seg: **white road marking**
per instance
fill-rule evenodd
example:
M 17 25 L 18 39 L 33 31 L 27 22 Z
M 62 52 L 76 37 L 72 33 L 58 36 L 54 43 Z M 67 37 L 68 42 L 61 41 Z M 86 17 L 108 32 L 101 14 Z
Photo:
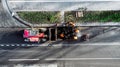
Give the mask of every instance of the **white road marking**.
M 107 25 L 103 24 L 99 25 L 99 23 L 96 25 L 93 24 L 95 23 L 88 24 L 87 22 L 87 25 L 83 24 L 76 25 L 78 24 L 75 25 L 77 26 L 102 26 L 100 27 L 105 26 L 118 25 L 116 24 L 111 24 Z M 26 9 L 21 9 L 23 10 L 19 9 L 15 9 L 14 11 L 17 12 L 24 12 L 25 11 L 30 12 L 34 12 L 39 11 L 37 12 L 42 11 L 43 11 L 43 10 L 37 9 L 32 10 Z M 45 11 L 54 11 L 52 10 L 44 10 Z M 59 11 L 60 10 L 53 10 L 55 11 Z M 104 11 L 108 11 L 106 10 L 101 10 Z M 80 10 L 76 10 L 74 11 L 78 11 Z M 94 9 L 93 11 L 95 11 Z M 64 11 L 65 11 L 65 10 L 64 9 Z M 97 11 L 97 10 L 96 9 L 96 11 Z M 99 9 L 99 11 L 100 11 L 100 10 Z M 116 21 L 116 23 L 117 23 L 117 22 Z M 119 23 L 119 25 L 120 25 L 120 24 Z
M 41 52 L 37 50 L 5 50 L 1 49 L 0 51 L 3 52 L 7 51 L 8 52 L 12 52 L 23 53 L 27 53 L 25 52 L 29 53 L 28 52 L 32 53 L 37 52 Z
M 11 45 L 7 45 L 5 46 L 9 46 Z
M 120 58 L 47 58 L 43 60 L 47 61 L 56 60 L 60 61 L 67 60 L 120 60 Z M 8 61 L 39 61 L 41 59 L 8 59 Z
M 111 46 L 120 46 L 120 42 L 116 42 L 106 43 L 91 43 L 87 42 L 89 43 L 84 43 L 72 44 L 53 44 L 52 46 L 56 47 L 63 46 L 75 46 L 80 45 L 78 46 L 82 45 L 85 46 L 83 45 L 88 45 L 89 47 L 89 45 L 93 46 L 91 45 L 100 46 L 105 46 L 103 45 L 108 46 L 106 45 Z M 40 45 L 34 45 L 37 46 L 48 46 L 48 44 L 42 44 Z
M 92 45 L 99 46 L 120 46 L 120 42 L 116 42 L 106 43 L 91 43 L 87 42 L 89 43 L 85 43 L 71 44 L 61 44 L 63 43 L 59 44 L 54 44 L 51 46 L 55 47 L 68 46 L 85 46 L 83 45 L 91 46 L 89 45 L 94 46 Z M 0 44 L 1 48 L 3 46 L 8 46 L 6 47 L 13 46 L 29 46 L 27 47 L 32 46 L 35 47 L 33 46 L 40 47 L 45 47 L 49 45 L 46 43 L 44 44 Z
M 92 62 L 94 63 L 87 63 L 87 64 L 83 62 L 78 63 L 81 65 L 82 64 L 91 65 L 95 65 L 93 64 L 97 65 L 101 65 L 99 66 L 104 65 L 106 65 L 104 66 L 108 65 L 112 67 L 117 67 L 115 66 L 119 67 L 120 65 L 120 64 L 112 64 L 108 62 L 104 63 L 105 62 L 100 63 L 96 62 L 97 63 Z
M 14 67 L 58 67 L 57 63 L 43 63 L 39 64 L 30 64 L 30 65 L 18 64 L 14 65 Z
M 61 1 L 57 0 L 59 1 L 55 0 L 50 0 L 52 1 L 46 0 L 26 0 L 28 1 L 22 0 L 16 0 L 12 1 L 8 1 L 11 2 L 75 2 L 88 1 L 114 1 L 112 0 L 59 0 Z M 113 0 L 116 1 L 120 1 L 118 0 Z
M 60 61 L 65 60 L 120 60 L 120 58 L 48 58 L 44 60 L 47 60 L 45 61 L 56 60 L 62 60 Z
M 54 44 L 51 46 L 55 47 L 68 46 L 85 46 L 83 45 L 91 46 L 89 45 L 94 46 L 92 45 L 99 46 L 120 46 L 120 42 L 116 42 L 106 43 L 91 43 L 87 42 L 89 43 L 85 43 L 71 44 Z M 9 47 L 10 46 L 29 46 L 27 47 L 32 46 L 35 47 L 33 46 L 40 47 L 44 47 L 48 46 L 47 42 L 46 44 L 0 44 L 1 48 L 3 46 Z
M 104 43 L 89 43 L 77 44 L 80 45 L 99 45 L 97 46 L 102 45 L 109 45 L 107 46 L 111 45 L 115 46 L 113 45 L 118 46 L 120 45 L 120 42 L 116 42 L 106 43 L 102 42 Z
M 25 46 L 23 43 L 21 46 Z
M 17 46 L 20 46 L 18 43 Z
M 40 59 L 8 59 L 8 61 L 38 61 Z
M 28 45 L 26 46 L 30 46 L 32 45 Z
M 35 9 L 33 10 L 24 9 L 20 10 L 18 9 L 13 10 L 16 12 L 24 12 L 25 11 L 30 12 L 34 12 L 39 11 L 37 12 L 42 11 L 44 10 Z M 43 11 L 47 11 L 49 10 L 45 10 Z
M 1 45 L 0 46 L 5 46 L 3 44 Z

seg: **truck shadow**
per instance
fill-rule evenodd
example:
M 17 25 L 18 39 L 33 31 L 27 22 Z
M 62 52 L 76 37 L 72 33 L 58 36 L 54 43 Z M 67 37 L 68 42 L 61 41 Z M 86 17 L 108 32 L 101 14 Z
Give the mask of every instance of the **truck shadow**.
M 49 45 L 57 45 L 57 44 L 63 44 L 63 46 L 73 46 L 73 45 L 77 45 L 82 43 L 97 43 L 98 42 L 98 43 L 107 41 L 106 42 L 113 42 L 113 41 L 117 41 L 117 39 L 119 39 L 119 37 L 117 37 L 119 34 L 116 34 L 115 36 L 111 36 L 111 37 L 102 37 L 102 39 L 97 39 L 98 41 L 97 42 L 94 42 L 94 40 L 97 40 L 95 39 L 96 36 L 101 35 L 111 31 L 118 29 L 119 28 L 109 27 L 109 28 L 102 28 L 100 27 L 100 28 L 99 27 L 96 27 L 96 28 L 93 27 L 82 31 L 82 32 L 88 33 L 88 34 L 90 33 L 91 34 L 88 41 L 87 42 L 80 37 L 77 40 L 61 40 L 61 41 L 52 42 L 52 43 L 50 43 Z M 118 38 L 115 40 L 114 37 L 116 38 Z M 97 30 L 96 28 L 98 28 Z M 95 30 L 94 30 L 95 29 Z M 92 33 L 92 34 L 91 33 Z
M 18 34 L 18 32 L 16 30 L 15 32 L 5 33 L 1 36 L 0 40 L 0 44 L 34 44 L 36 43 L 25 42 L 22 35 Z
M 17 31 L 13 31 L 15 32 L 1 32 L 0 39 L 0 44 L 39 44 L 37 43 L 25 42 L 23 38 L 23 36 L 18 34 Z M 82 31 L 84 32 L 89 31 L 91 31 L 88 33 L 95 33 L 93 34 L 92 34 L 91 38 L 89 39 L 91 39 L 97 36 L 110 31 L 113 30 L 117 29 L 116 28 L 110 29 L 109 28 L 105 30 L 99 30 L 101 29 L 96 30 L 92 29 L 94 30 L 92 31 L 89 30 L 93 30 L 90 28 L 89 29 Z M 80 39 L 82 38 L 78 38 L 78 40 L 69 40 L 65 41 L 61 40 L 62 41 L 56 41 L 49 44 L 47 45 L 51 45 L 62 44 L 76 44 L 79 43 L 77 44 L 84 42 L 84 41 Z M 39 43 L 42 44 L 44 43 Z M 105 32 L 104 33 L 104 31 L 105 31 Z M 88 41 L 88 43 L 89 43 L 89 42 Z

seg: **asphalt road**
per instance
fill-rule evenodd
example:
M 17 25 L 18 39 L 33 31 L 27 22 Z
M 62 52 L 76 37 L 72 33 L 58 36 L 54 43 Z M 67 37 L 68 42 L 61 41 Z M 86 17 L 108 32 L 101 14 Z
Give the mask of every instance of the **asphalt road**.
M 75 43 L 75 45 L 73 44 L 75 46 L 70 46 L 62 47 L 64 46 L 59 46 L 61 44 L 58 44 L 58 46 L 52 46 L 53 47 L 45 46 L 31 47 L 27 47 L 9 46 L 3 47 L 5 46 L 0 47 L 0 63 L 3 64 L 11 64 L 12 62 L 13 66 L 15 64 L 40 64 L 55 63 L 60 66 L 63 67 L 63 66 L 68 67 L 79 67 L 80 64 L 83 67 L 101 67 L 118 67 L 120 66 L 119 61 L 120 63 L 120 47 L 119 43 L 120 37 L 120 28 L 118 28 L 104 33 L 102 33 L 93 38 L 88 41 L 80 43 Z M 9 39 L 7 40 L 8 42 L 14 40 L 14 37 L 16 38 L 15 41 L 11 42 L 11 43 L 18 42 L 20 41 L 17 39 L 22 39 L 15 36 L 17 35 L 12 35 L 10 39 L 8 38 L 11 34 L 10 33 L 14 33 L 12 32 L 19 29 L 14 29 L 10 30 L 10 29 L 6 29 L 2 28 L 4 29 L 0 32 L 1 33 L 0 37 L 4 36 L 3 37 L 0 41 L 5 38 Z M 7 34 L 9 35 L 4 35 Z M 7 31 L 9 30 L 9 32 Z M 3 43 L 5 43 L 4 41 Z M 22 43 L 21 41 L 20 43 Z M 3 32 L 4 31 L 6 32 Z
M 51 47 L 40 47 L 24 48 L 17 48 L 17 47 L 12 49 L 4 50 L 0 50 L 0 55 L 1 53 L 0 58 L 1 59 L 0 62 L 2 63 L 6 63 L 23 64 L 28 64 L 33 63 L 37 64 L 44 63 L 54 63 L 58 62 L 58 63 L 62 62 L 66 62 L 69 65 L 75 64 L 79 65 L 83 65 L 84 67 L 88 65 L 95 66 L 99 66 L 97 67 L 104 65 L 103 67 L 106 67 L 108 65 L 112 67 L 113 66 L 119 66 L 120 59 L 115 59 L 115 58 L 119 58 L 119 46 L 97 46 L 93 45 L 95 46 L 87 45 L 89 46 L 82 46 L 68 47 L 64 48 L 58 47 L 59 48 L 54 47 L 50 48 Z M 38 59 L 40 60 L 29 61 L 31 60 L 27 61 L 24 59 Z M 60 58 L 56 61 L 57 60 L 48 60 L 51 58 Z M 112 58 L 114 59 L 102 59 L 103 58 Z M 10 60 L 12 59 L 17 59 L 15 60 Z M 58 60 L 61 58 L 62 60 Z M 97 59 L 97 58 L 101 58 L 101 59 Z M 22 61 L 19 59 L 23 59 Z M 47 61 L 44 60 L 47 59 Z M 91 58 L 93 59 L 88 59 Z M 63 57 L 64 59 L 62 59 Z M 67 65 L 66 67 L 68 67 Z M 68 58 L 70 59 L 67 59 Z M 75 59 L 76 58 L 78 59 Z M 78 63 L 75 63 L 76 62 Z
M 3 45 L 7 44 L 11 45 L 9 44 L 35 44 L 40 45 L 38 43 L 34 43 L 24 42 L 23 35 L 23 33 L 22 35 L 20 31 L 24 30 L 26 28 L 0 28 L 0 44 L 5 44 Z M 91 38 L 98 36 L 96 35 L 100 35 L 104 33 L 112 30 L 117 29 L 117 27 L 106 27 L 108 28 L 102 27 L 87 27 L 89 28 L 84 27 L 87 28 L 83 30 L 82 29 L 81 34 L 85 34 L 86 33 L 90 35 L 90 39 L 93 39 Z M 76 41 L 70 41 L 72 42 L 67 41 L 63 41 L 51 42 L 50 44 L 56 45 L 57 44 L 75 44 L 83 42 L 80 40 L 80 38 Z M 43 43 L 40 44 L 42 45 L 45 43 L 41 44 Z M 81 30 L 81 27 L 80 28 Z
M 0 67 L 4 67 L 6 66 L 2 66 L 7 64 L 7 66 L 6 67 L 19 67 L 17 66 L 13 66 L 16 64 L 25 65 L 20 67 L 27 67 L 33 64 L 37 65 L 38 64 L 50 64 L 55 63 L 60 67 L 120 67 L 120 47 L 119 42 L 120 44 L 120 28 L 116 28 L 118 29 L 107 31 L 109 32 L 99 33 L 96 34 L 100 34 L 95 37 L 90 39 L 90 41 L 80 42 L 79 41 L 75 42 L 70 42 L 64 43 L 68 45 L 68 43 L 73 45 L 74 46 L 64 47 L 60 45 L 63 45 L 63 42 L 59 42 L 61 43 L 57 45 L 59 46 L 50 46 L 52 47 L 47 46 L 29 47 L 21 46 L 0 46 Z M 11 45 L 19 44 L 17 45 L 27 44 L 31 44 L 29 43 L 25 43 L 22 38 L 22 37 L 16 34 L 16 31 L 18 31 L 18 29 L 15 28 L 1 28 L 0 31 L 0 45 L 8 45 L 13 44 Z M 11 27 L 17 24 L 18 23 L 13 22 L 13 20 L 6 10 L 4 10 L 1 3 L 0 2 L 0 7 L 1 7 L 0 11 L 1 27 Z M 119 2 L 114 2 L 115 3 L 118 4 L 115 6 L 112 5 L 112 8 L 113 7 L 117 7 L 111 9 L 118 9 L 120 8 L 116 6 L 118 5 L 119 5 Z M 104 6 L 106 4 L 104 3 L 100 3 Z M 113 5 L 113 1 L 108 3 L 111 5 L 111 2 L 112 3 Z M 101 8 L 100 4 L 98 9 L 100 9 Z M 102 7 L 104 9 L 106 9 L 106 7 Z M 95 4 L 93 6 L 97 7 L 95 5 Z M 93 8 L 92 6 L 89 7 Z M 107 6 L 111 7 L 109 5 Z M 57 43 L 52 43 L 55 44 Z M 37 45 L 39 45 L 38 43 Z M 39 65 L 38 67 L 40 67 Z

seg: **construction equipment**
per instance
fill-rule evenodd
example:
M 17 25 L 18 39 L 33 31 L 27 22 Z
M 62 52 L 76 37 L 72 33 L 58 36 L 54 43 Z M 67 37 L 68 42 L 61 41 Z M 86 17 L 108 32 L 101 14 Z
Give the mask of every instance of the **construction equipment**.
M 31 42 L 39 42 L 37 43 L 42 42 L 46 41 L 47 37 L 47 36 L 46 32 L 45 34 L 46 28 L 38 28 L 40 29 L 34 28 L 35 29 L 31 28 L 27 28 L 29 29 L 25 29 L 24 32 L 23 36 L 24 40 L 24 41 Z
M 62 25 L 63 26 L 59 25 L 56 25 L 51 27 L 37 28 L 32 28 L 24 29 L 23 37 L 25 42 L 38 42 L 38 43 L 50 41 L 65 40 L 77 40 L 78 39 L 77 34 L 78 32 L 79 34 L 79 29 L 76 27 L 75 26 L 73 22 L 69 22 Z

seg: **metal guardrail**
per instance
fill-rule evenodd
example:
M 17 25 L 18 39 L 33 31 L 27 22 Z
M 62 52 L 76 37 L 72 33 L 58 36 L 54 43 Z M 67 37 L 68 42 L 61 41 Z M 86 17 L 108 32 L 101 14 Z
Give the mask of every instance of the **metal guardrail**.
M 36 24 L 31 24 L 27 22 L 26 22 L 21 19 L 16 15 L 14 15 L 12 16 L 13 12 L 14 13 L 10 8 L 8 4 L 7 0 L 1 0 L 4 1 L 7 8 L 9 12 L 9 14 L 16 20 L 25 25 L 29 27 L 48 27 L 56 25 L 54 24 L 38 24 L 40 25 Z M 120 22 L 118 22 L 114 23 L 114 22 L 103 23 L 97 22 L 99 23 L 92 23 L 88 22 L 90 23 L 76 23 L 75 26 L 88 27 L 120 27 Z

